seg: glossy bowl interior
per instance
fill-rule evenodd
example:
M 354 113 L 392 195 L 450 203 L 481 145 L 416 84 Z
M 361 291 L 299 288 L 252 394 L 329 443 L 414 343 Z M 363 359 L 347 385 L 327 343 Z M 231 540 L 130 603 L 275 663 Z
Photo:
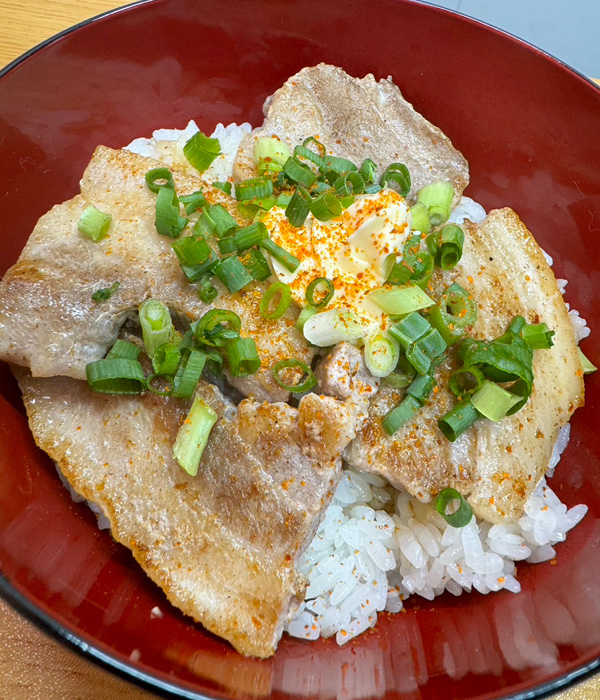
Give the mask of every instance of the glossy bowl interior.
M 119 147 L 161 126 L 183 127 L 191 117 L 209 133 L 218 121 L 260 123 L 264 98 L 301 67 L 324 61 L 339 65 L 354 75 L 392 76 L 414 106 L 449 135 L 471 164 L 471 183 L 467 193 L 488 208 L 512 205 L 554 259 L 557 276 L 570 279 L 566 298 L 597 329 L 600 323 L 600 91 L 588 81 L 550 57 L 498 31 L 440 9 L 404 0 L 346 0 L 342 2 L 261 0 L 218 3 L 207 0 L 157 0 L 132 6 L 75 28 L 16 63 L 0 77 L 0 170 L 3 226 L 0 273 L 13 264 L 40 214 L 78 192 L 78 181 L 97 144 Z M 428 700 L 540 696 L 594 670 L 600 656 L 600 449 L 598 376 L 588 379 L 587 405 L 573 417 L 571 443 L 552 486 L 568 505 L 587 502 L 591 512 L 558 549 L 557 563 L 518 566 L 523 592 L 440 598 L 433 602 L 410 600 L 403 615 L 381 615 L 376 629 L 341 648 L 332 639 L 312 644 L 284 637 L 274 658 L 264 661 L 244 658 L 174 609 L 135 564 L 130 554 L 98 529 L 87 507 L 70 502 L 50 461 L 33 444 L 13 377 L 0 365 L 0 589 L 21 610 L 93 658 L 155 690 L 180 697 L 275 698 L 299 697 L 356 699 L 381 697 Z M 587 340 L 583 348 L 597 365 L 600 361 L 596 341 Z M 156 605 L 164 616 L 150 615 Z

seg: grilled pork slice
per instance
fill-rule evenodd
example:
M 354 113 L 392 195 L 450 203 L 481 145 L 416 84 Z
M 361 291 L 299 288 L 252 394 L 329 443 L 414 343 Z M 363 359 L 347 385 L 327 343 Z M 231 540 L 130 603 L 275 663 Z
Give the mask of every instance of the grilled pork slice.
M 343 405 L 334 399 L 310 394 L 301 400 L 298 410 L 283 403 L 267 404 L 245 398 L 237 409 L 212 385 L 201 382 L 196 392 L 220 415 L 207 444 L 197 477 L 190 477 L 172 459 L 172 445 L 190 402 L 167 401 L 152 397 L 109 396 L 93 393 L 84 382 L 62 377 L 33 378 L 21 368 L 17 371 L 32 432 L 38 445 L 49 454 L 78 493 L 98 505 L 109 520 L 114 539 L 128 547 L 148 575 L 161 586 L 172 603 L 226 640 L 242 653 L 265 658 L 273 654 L 285 624 L 303 598 L 305 583 L 295 571 L 295 562 L 311 540 L 336 485 L 341 467 L 340 452 L 353 434 L 353 422 Z
M 408 200 L 423 186 L 437 180 L 447 180 L 453 184 L 455 192 L 455 205 L 468 183 L 468 163 L 440 129 L 432 125 L 407 102 L 390 78 L 377 82 L 371 73 L 361 79 L 351 77 L 343 69 L 322 63 L 314 67 L 305 68 L 291 78 L 266 101 L 264 108 L 266 118 L 262 126 L 243 138 L 234 163 L 234 179 L 241 180 L 256 175 L 253 160 L 254 141 L 261 137 L 276 136 L 293 148 L 311 136 L 316 136 L 329 149 L 327 154 L 350 159 L 359 166 L 368 157 L 383 168 L 393 162 L 403 162 L 408 168 L 413 181 Z
M 478 304 L 478 319 L 473 329 L 475 337 L 489 339 L 500 337 L 516 314 L 522 315 L 531 323 L 544 322 L 556 332 L 552 349 L 534 351 L 534 389 L 529 401 L 519 412 L 496 423 L 481 419 L 454 443 L 448 442 L 437 427 L 437 419 L 455 404 L 455 399 L 447 388 L 448 377 L 453 368 L 451 360 L 438 369 L 439 390 L 419 413 L 390 437 L 381 426 L 382 417 L 403 398 L 390 388 L 382 388 L 372 402 L 369 417 L 362 431 L 347 450 L 347 460 L 354 466 L 384 475 L 393 484 L 426 501 L 450 485 L 466 495 L 476 514 L 490 522 L 507 522 L 521 516 L 526 501 L 546 469 L 560 428 L 566 424 L 574 410 L 583 404 L 584 388 L 576 342 L 567 309 L 553 273 L 532 235 L 511 209 L 494 210 L 480 226 L 465 221 L 465 243 L 463 256 L 458 266 L 442 280 L 446 286 L 454 280 L 471 293 Z
M 19 259 L 0 282 L 0 359 L 30 368 L 34 376 L 66 375 L 75 378 L 85 378 L 85 364 L 103 357 L 116 338 L 120 327 L 142 301 L 151 297 L 164 302 L 185 322 L 196 320 L 212 307 L 201 301 L 195 286 L 189 284 L 171 247 L 172 239 L 159 235 L 154 224 L 156 195 L 145 184 L 145 173 L 159 163 L 123 150 L 113 150 L 100 146 L 96 151 L 81 180 L 81 194 L 53 208 L 39 220 Z M 312 352 L 290 316 L 264 322 L 259 313 L 259 303 L 267 284 L 253 283 L 236 295 L 225 293 L 213 302 L 213 307 L 233 309 L 242 319 L 242 334 L 254 337 L 262 364 L 261 369 L 249 378 L 230 380 L 246 395 L 253 395 L 262 400 L 286 400 L 289 394 L 275 383 L 271 375 L 271 366 L 280 359 L 294 357 L 310 362 Z M 89 204 L 112 216 L 113 221 L 108 237 L 96 243 L 78 234 L 78 219 Z M 196 178 L 174 173 L 178 194 L 188 194 L 202 188 L 210 202 L 223 204 L 235 213 L 235 202 L 218 189 L 207 187 Z M 102 303 L 93 302 L 92 293 L 119 281 L 118 293 Z

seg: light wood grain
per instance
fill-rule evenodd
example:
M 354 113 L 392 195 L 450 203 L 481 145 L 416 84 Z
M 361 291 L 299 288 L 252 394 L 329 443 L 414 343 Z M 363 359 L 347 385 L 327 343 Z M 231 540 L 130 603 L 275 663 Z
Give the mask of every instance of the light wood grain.
M 156 697 L 102 670 L 44 634 L 0 601 L 0 700 L 134 700 L 149 700 Z M 126 4 L 112 0 L 0 0 L 0 68 L 43 40 L 85 19 Z M 596 678 L 556 697 L 552 700 L 598 700 L 600 696 L 600 679 Z

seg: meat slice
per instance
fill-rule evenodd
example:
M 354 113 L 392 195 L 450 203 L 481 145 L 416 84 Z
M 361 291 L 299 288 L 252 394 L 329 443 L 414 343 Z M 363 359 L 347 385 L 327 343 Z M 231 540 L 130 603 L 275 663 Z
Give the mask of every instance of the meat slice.
M 361 428 L 368 415 L 370 399 L 376 395 L 379 387 L 379 379 L 370 374 L 366 366 L 362 351 L 348 342 L 344 341 L 335 346 L 318 365 L 315 374 L 318 380 L 318 385 L 321 392 L 344 401 L 355 417 L 358 431 Z
M 455 190 L 455 205 L 469 181 L 467 162 L 440 129 L 432 125 L 407 102 L 391 78 L 377 81 L 371 73 L 361 79 L 351 77 L 340 68 L 322 63 L 314 67 L 305 68 L 291 78 L 266 101 L 264 108 L 266 118 L 263 125 L 244 138 L 240 145 L 234 165 L 234 178 L 239 181 L 255 175 L 253 160 L 254 141 L 259 137 L 276 136 L 287 143 L 292 149 L 310 136 L 316 136 L 327 146 L 329 154 L 350 159 L 359 166 L 365 158 L 370 158 L 383 169 L 393 162 L 402 162 L 409 168 L 412 181 L 409 199 L 424 185 L 437 180 L 451 181 Z
M 340 453 L 352 434 L 353 422 L 345 408 L 334 399 L 311 394 L 301 399 L 298 410 L 282 403 L 266 404 L 245 398 L 237 409 L 212 385 L 201 382 L 197 393 L 220 415 L 207 444 L 197 477 L 190 477 L 172 459 L 172 443 L 191 403 L 161 400 L 150 395 L 143 398 L 94 394 L 84 382 L 62 377 L 34 378 L 21 369 L 17 370 L 31 429 L 38 445 L 49 454 L 78 493 L 99 506 L 108 519 L 114 539 L 128 547 L 147 574 L 163 589 L 171 602 L 245 654 L 266 658 L 274 653 L 284 625 L 303 598 L 305 583 L 295 571 L 295 563 L 312 538 L 336 485 L 341 467 Z
M 506 522 L 520 517 L 526 500 L 546 470 L 559 429 L 567 423 L 574 410 L 583 404 L 584 386 L 574 333 L 563 298 L 553 273 L 532 235 L 511 209 L 494 210 L 480 226 L 465 221 L 465 244 L 463 256 L 457 267 L 437 280 L 434 296 L 454 280 L 471 292 L 479 307 L 478 320 L 473 329 L 475 337 L 491 339 L 501 335 L 515 315 L 522 315 L 531 323 L 544 322 L 556 332 L 552 349 L 534 351 L 534 388 L 531 397 L 521 411 L 496 423 L 481 419 L 454 443 L 448 442 L 437 427 L 437 419 L 454 405 L 455 399 L 447 388 L 447 379 L 454 366 L 451 359 L 438 369 L 439 390 L 422 411 L 390 437 L 381 427 L 381 419 L 403 397 L 392 389 L 382 388 L 371 404 L 369 417 L 362 431 L 347 450 L 347 460 L 358 468 L 383 474 L 393 484 L 426 501 L 433 497 L 444 487 L 452 486 L 467 496 L 477 515 L 491 522 Z
M 126 151 L 114 150 L 100 146 L 96 151 L 81 180 L 81 194 L 55 207 L 39 220 L 19 259 L 0 282 L 0 359 L 30 368 L 34 376 L 66 375 L 75 378 L 85 378 L 85 365 L 103 357 L 116 338 L 122 323 L 149 297 L 161 300 L 186 322 L 194 321 L 212 307 L 201 301 L 195 286 L 189 284 L 171 247 L 171 239 L 158 234 L 154 225 L 156 196 L 146 185 L 144 176 L 157 162 Z M 272 380 L 271 366 L 282 357 L 296 357 L 310 363 L 312 353 L 302 335 L 294 327 L 293 311 L 281 319 L 264 322 L 257 310 L 267 284 L 253 283 L 236 295 L 221 294 L 212 306 L 233 309 L 242 319 L 242 334 L 254 337 L 262 364 L 261 370 L 247 379 L 230 378 L 243 393 L 270 400 L 286 400 L 289 395 Z M 108 237 L 97 243 L 78 234 L 77 224 L 82 212 L 90 203 L 112 216 L 113 222 Z M 174 172 L 178 194 L 190 193 L 202 188 L 211 203 L 221 203 L 236 215 L 235 201 L 216 188 L 206 187 L 197 179 Z M 120 283 L 119 291 L 102 304 L 94 302 L 91 295 L 100 288 L 110 287 L 116 280 Z

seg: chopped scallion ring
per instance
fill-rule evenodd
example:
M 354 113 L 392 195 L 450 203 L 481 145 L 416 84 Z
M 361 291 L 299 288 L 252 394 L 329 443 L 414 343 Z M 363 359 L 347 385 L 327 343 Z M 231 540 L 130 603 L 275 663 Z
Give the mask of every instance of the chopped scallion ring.
M 310 206 L 311 212 L 315 218 L 321 221 L 327 221 L 340 216 L 343 210 L 343 205 L 339 198 L 335 196 L 332 192 L 325 192 L 324 194 L 311 201 Z
M 157 193 L 161 187 L 167 187 L 174 190 L 175 189 L 175 185 L 171 171 L 166 167 L 158 167 L 150 170 L 145 174 L 145 180 L 147 185 L 152 192 Z
M 234 293 L 240 290 L 248 284 L 253 282 L 253 277 L 247 270 L 239 259 L 235 256 L 222 259 L 215 267 L 214 270 L 215 275 L 225 284 L 230 293 Z
M 105 359 L 114 359 L 119 358 L 124 359 L 137 360 L 141 351 L 141 349 L 135 344 L 121 339 L 117 339 L 107 355 Z
M 289 307 L 291 302 L 291 288 L 286 284 L 282 282 L 275 282 L 268 287 L 260 302 L 259 312 L 262 317 L 268 319 L 277 319 L 283 316 Z M 271 310 L 271 303 L 279 294 L 279 300 L 275 308 Z
M 201 377 L 204 367 L 208 358 L 207 354 L 194 348 L 191 348 L 183 354 L 182 358 L 174 378 L 174 384 L 172 396 L 186 399 L 191 398 Z
M 208 202 L 201 191 L 196 191 L 188 195 L 184 195 L 179 197 L 181 203 L 185 206 L 186 214 L 190 215 L 192 213 L 197 210 L 201 210 L 208 206 Z
M 578 353 L 582 368 L 584 374 L 594 373 L 598 369 L 581 350 L 578 346 Z
M 316 180 L 316 176 L 309 166 L 299 162 L 296 158 L 290 157 L 285 163 L 283 167 L 285 173 L 290 180 L 301 184 L 308 188 L 312 186 Z
M 221 148 L 218 139 L 208 137 L 203 133 L 199 131 L 190 138 L 184 146 L 183 151 L 184 155 L 188 161 L 198 172 L 203 173 L 221 153 Z
M 181 353 L 177 346 L 172 342 L 168 342 L 158 347 L 152 358 L 152 365 L 156 375 L 175 375 L 181 359 Z
M 312 280 L 309 284 L 306 290 L 306 299 L 311 306 L 317 309 L 321 309 L 328 305 L 334 296 L 335 290 L 334 284 L 330 279 L 323 277 L 319 277 Z
M 297 228 L 301 227 L 304 223 L 310 211 L 311 203 L 311 198 L 307 191 L 301 186 L 299 185 L 296 189 L 287 206 L 285 213 L 287 218 L 292 225 Z
M 258 166 L 262 162 L 271 162 L 279 166 L 283 166 L 287 159 L 292 155 L 290 149 L 286 143 L 276 137 L 262 137 L 254 142 L 253 151 L 254 164 Z
M 305 323 L 313 316 L 317 313 L 317 309 L 309 305 L 301 311 L 296 321 L 295 327 L 299 330 L 303 331 Z
M 411 178 L 407 167 L 401 163 L 391 163 L 381 176 L 379 183 L 380 187 L 389 187 L 399 192 L 403 197 L 407 196 L 411 188 Z
M 398 342 L 393 338 L 385 335 L 380 332 L 369 337 L 365 343 L 364 352 L 365 363 L 369 371 L 373 376 L 380 377 L 385 377 L 391 374 L 395 368 L 398 362 L 400 351 Z
M 173 395 L 174 382 L 173 377 L 159 373 L 155 373 L 148 376 L 146 380 L 147 390 L 156 395 L 163 397 L 168 397 Z M 165 388 L 161 389 L 155 386 L 155 382 L 162 382 Z
M 436 509 L 449 525 L 456 528 L 461 528 L 467 525 L 473 517 L 473 512 L 471 507 L 459 492 L 452 488 L 445 488 L 439 494 L 436 500 Z M 448 507 L 457 499 L 459 502 L 458 508 L 452 512 L 448 513 Z
M 230 371 L 233 376 L 240 377 L 251 375 L 257 371 L 261 367 L 261 362 L 256 348 L 255 341 L 251 338 L 247 338 L 237 337 L 227 345 L 227 354 L 229 362 Z
M 414 311 L 432 306 L 434 302 L 417 284 L 410 284 L 402 287 L 382 288 L 376 289 L 370 293 L 369 297 L 386 313 L 397 316 L 408 314 Z
M 148 299 L 139 306 L 139 319 L 142 330 L 143 339 L 147 354 L 152 358 L 158 347 L 170 341 L 174 330 L 170 313 L 168 307 L 163 303 L 154 299 Z
M 258 244 L 262 240 L 268 237 L 268 230 L 264 223 L 258 221 L 248 226 L 237 230 L 234 235 L 236 245 L 239 250 L 244 250 L 252 247 Z
M 140 363 L 136 360 L 121 358 L 109 358 L 93 362 L 86 365 L 86 373 L 88 384 L 93 391 L 101 393 L 127 395 L 141 394 L 146 388 L 145 376 Z
M 452 183 L 444 181 L 438 181 L 424 186 L 417 194 L 418 201 L 427 206 L 430 222 L 433 227 L 437 227 L 446 222 L 450 215 L 452 202 L 454 191 Z
M 477 419 L 481 418 L 481 414 L 474 407 L 470 400 L 463 400 L 447 413 L 438 420 L 438 427 L 444 435 L 449 441 L 453 442 L 468 429 L 474 424 Z
M 235 194 L 237 201 L 245 201 L 272 196 L 273 192 L 273 184 L 272 180 L 266 177 L 255 177 L 236 183 Z
M 160 187 L 158 193 L 156 203 L 155 225 L 159 234 L 167 237 L 176 238 L 180 235 L 189 222 L 186 218 L 180 216 L 179 211 L 179 201 L 175 191 L 167 187 Z
M 489 380 L 485 380 L 480 387 L 471 397 L 471 401 L 474 407 L 485 417 L 494 422 L 502 420 L 513 406 L 522 400 L 522 397 L 515 395 Z
M 389 435 L 393 435 L 400 427 L 414 416 L 422 407 L 421 402 L 414 397 L 409 395 L 397 406 L 390 411 L 382 420 L 382 426 Z
M 197 476 L 200 462 L 211 432 L 218 419 L 217 413 L 197 395 L 179 431 L 173 447 L 173 455 L 182 468 L 191 476 Z
M 202 316 L 196 325 L 195 334 L 196 340 L 200 343 L 215 347 L 221 347 L 234 338 L 238 336 L 241 329 L 241 320 L 233 311 L 222 309 L 212 309 Z
M 300 260 L 279 246 L 269 238 L 259 241 L 259 246 L 265 250 L 276 260 L 290 272 L 294 272 L 300 264 Z
M 317 380 L 310 366 L 300 360 L 291 358 L 277 362 L 272 369 L 272 375 L 278 385 L 285 390 L 295 393 L 303 393 L 308 391 L 316 385 Z M 306 379 L 300 381 L 295 384 L 288 384 L 281 379 L 281 374 L 288 369 L 298 370 L 302 370 L 302 376 L 306 375 Z
M 78 231 L 84 237 L 96 242 L 100 241 L 107 236 L 112 220 L 112 216 L 99 211 L 95 206 L 89 205 L 83 212 L 78 222 Z
M 464 397 L 472 394 L 479 389 L 485 380 L 483 373 L 477 367 L 473 366 L 468 368 L 462 367 L 453 372 L 449 379 L 449 387 L 453 394 L 459 397 Z

